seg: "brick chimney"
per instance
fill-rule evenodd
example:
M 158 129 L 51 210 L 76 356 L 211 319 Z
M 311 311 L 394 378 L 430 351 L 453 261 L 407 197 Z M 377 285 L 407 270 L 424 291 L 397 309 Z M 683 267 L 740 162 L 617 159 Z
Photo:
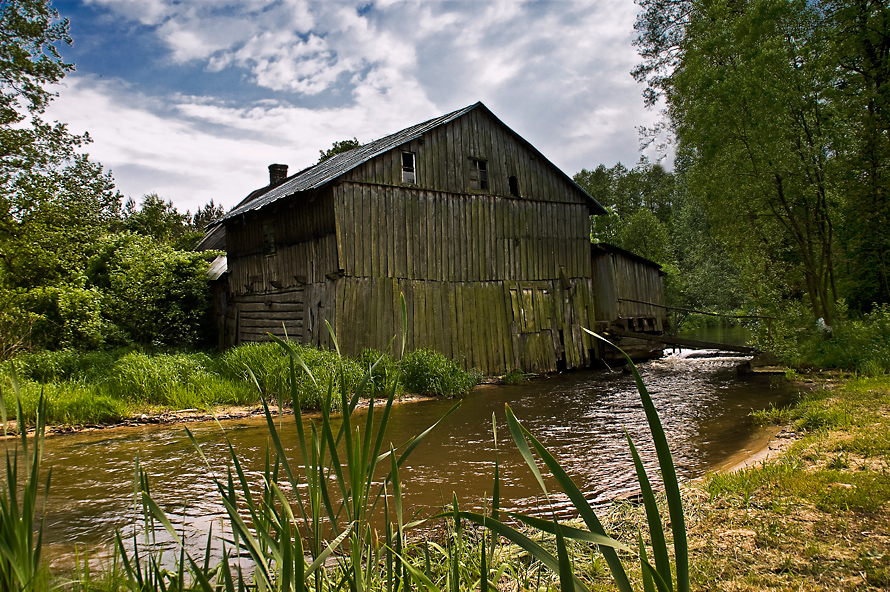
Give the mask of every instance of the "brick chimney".
M 270 186 L 275 186 L 279 184 L 287 178 L 288 165 L 282 164 L 269 164 Z

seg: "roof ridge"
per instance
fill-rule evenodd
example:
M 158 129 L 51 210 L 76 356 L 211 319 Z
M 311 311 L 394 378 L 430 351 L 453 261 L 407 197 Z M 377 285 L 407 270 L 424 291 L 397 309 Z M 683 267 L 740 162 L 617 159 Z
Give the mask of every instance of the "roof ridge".
M 279 199 L 298 192 L 316 188 L 349 171 L 380 154 L 412 140 L 429 130 L 444 124 L 473 110 L 480 106 L 485 107 L 480 101 L 468 106 L 405 128 L 401 130 L 347 151 L 337 154 L 326 160 L 306 168 L 274 186 L 254 190 L 231 211 L 224 216 L 220 221 L 261 208 Z

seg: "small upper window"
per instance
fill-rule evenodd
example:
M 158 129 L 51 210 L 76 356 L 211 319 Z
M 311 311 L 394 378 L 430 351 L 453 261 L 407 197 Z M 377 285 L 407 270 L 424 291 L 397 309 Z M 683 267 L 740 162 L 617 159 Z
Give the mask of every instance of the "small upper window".
M 473 190 L 489 190 L 487 163 L 488 161 L 470 158 L 470 173 L 469 171 L 470 187 Z
M 519 197 L 519 188 L 518 181 L 516 176 L 509 176 L 509 187 L 510 195 L 514 196 Z
M 273 221 L 263 221 L 262 227 L 263 241 L 263 253 L 266 255 L 274 255 L 276 252 L 274 225 Z
M 411 152 L 402 152 L 402 183 L 416 184 L 417 180 L 415 164 L 415 154 Z

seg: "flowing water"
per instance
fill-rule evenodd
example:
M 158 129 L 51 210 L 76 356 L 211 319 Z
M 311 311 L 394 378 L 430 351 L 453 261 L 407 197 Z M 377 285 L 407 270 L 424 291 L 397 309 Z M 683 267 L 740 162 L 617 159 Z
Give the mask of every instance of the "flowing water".
M 595 504 L 634 492 L 636 480 L 623 430 L 631 435 L 650 469 L 656 465 L 644 414 L 631 375 L 619 371 L 587 370 L 538 379 L 516 386 L 481 386 L 463 400 L 461 409 L 442 423 L 414 453 L 402 474 L 405 504 L 428 516 L 448 502 L 456 492 L 463 507 L 482 507 L 485 494 L 492 491 L 494 449 L 491 415 L 497 415 L 502 482 L 502 507 L 531 510 L 542 507 L 543 498 L 509 438 L 504 419 L 504 404 L 509 404 L 520 421 L 550 449 Z M 133 477 L 136 458 L 150 476 L 153 496 L 200 548 L 212 522 L 217 533 L 222 510 L 212 476 L 224 476 L 228 455 L 219 426 L 212 422 L 189 425 L 212 465 L 210 471 L 188 440 L 183 425 L 123 428 L 48 438 L 43 466 L 52 466 L 52 484 L 48 505 L 45 541 L 54 563 L 68 562 L 75 544 L 96 550 L 109 543 L 115 529 L 127 530 L 133 515 Z M 681 479 L 699 477 L 751 446 L 758 433 L 747 416 L 751 410 L 790 403 L 795 393 L 786 383 L 766 375 L 738 376 L 734 369 L 745 358 L 685 350 L 639 366 L 661 416 Z M 264 419 L 223 421 L 226 434 L 250 475 L 261 475 L 269 436 Z M 435 400 L 394 406 L 387 440 L 397 445 L 436 422 L 454 402 Z M 294 417 L 282 417 L 282 439 L 294 459 L 298 458 Z

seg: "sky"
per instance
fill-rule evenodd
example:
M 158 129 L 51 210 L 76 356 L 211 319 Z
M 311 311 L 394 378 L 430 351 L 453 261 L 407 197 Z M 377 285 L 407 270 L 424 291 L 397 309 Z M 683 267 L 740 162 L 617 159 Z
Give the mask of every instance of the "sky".
M 362 144 L 479 101 L 567 174 L 621 162 L 631 167 L 640 158 L 639 126 L 652 126 L 659 114 L 644 107 L 641 87 L 629 74 L 639 59 L 632 44 L 637 7 L 632 0 L 470 1 L 398 0 L 351 2 L 336 0 L 54 0 L 53 4 L 69 22 L 73 44 L 62 48 L 63 58 L 76 66 L 56 90 L 59 94 L 47 112 L 48 119 L 66 122 L 73 133 L 88 132 L 93 141 L 85 150 L 112 173 L 119 191 L 139 202 L 145 194 L 156 193 L 182 211 L 194 210 L 211 200 L 229 209 L 254 189 L 267 185 L 269 163 L 288 164 L 292 173 L 317 162 L 320 151 L 336 141 L 357 138 Z

